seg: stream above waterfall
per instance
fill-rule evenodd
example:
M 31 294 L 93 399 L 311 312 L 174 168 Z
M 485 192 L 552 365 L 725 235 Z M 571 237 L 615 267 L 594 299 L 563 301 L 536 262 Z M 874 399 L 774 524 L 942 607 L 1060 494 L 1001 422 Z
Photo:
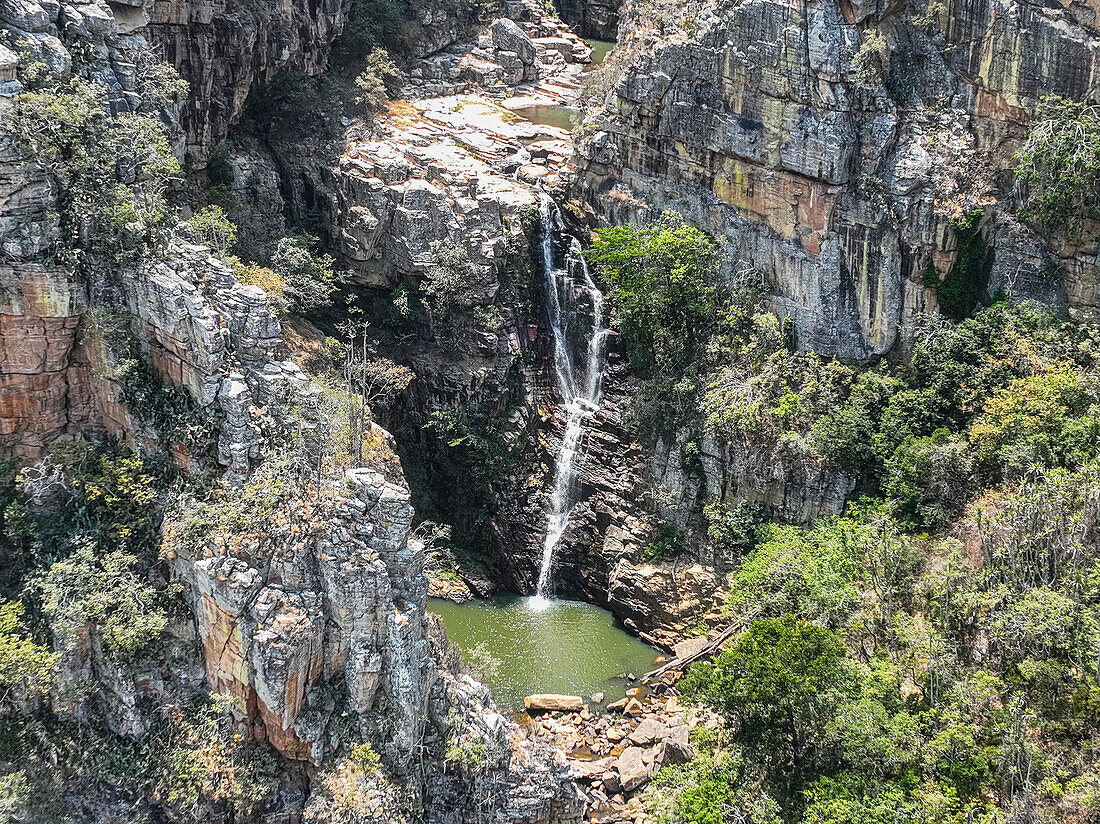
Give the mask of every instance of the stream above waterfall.
M 461 604 L 441 599 L 429 599 L 429 611 L 439 614 L 450 641 L 458 647 L 467 663 L 477 671 L 492 689 L 500 709 L 523 710 L 523 697 L 535 693 L 558 693 L 582 696 L 587 701 L 592 693 L 605 692 L 604 704 L 622 698 L 630 684 L 620 676 L 631 673 L 639 677 L 653 668 L 659 652 L 626 632 L 609 612 L 597 606 L 576 601 L 554 600 L 545 608 L 532 610 L 529 597 L 503 595 Z

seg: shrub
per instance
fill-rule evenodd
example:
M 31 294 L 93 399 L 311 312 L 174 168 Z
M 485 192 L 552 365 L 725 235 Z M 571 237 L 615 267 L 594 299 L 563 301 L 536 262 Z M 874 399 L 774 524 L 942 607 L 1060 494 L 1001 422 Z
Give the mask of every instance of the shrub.
M 890 55 L 887 41 L 873 29 L 868 29 L 863 32 L 863 40 L 852 61 L 858 83 L 867 88 L 872 88 L 880 86 L 890 70 Z
M 0 602 L 0 709 L 4 708 L 10 695 L 15 695 L 17 701 L 24 696 L 38 696 L 48 694 L 53 680 L 53 671 L 57 658 L 48 648 L 37 644 L 28 638 L 23 622 L 23 607 L 19 603 Z
M 224 259 L 234 244 L 237 236 L 237 227 L 228 218 L 225 212 L 221 207 L 214 205 L 198 212 L 187 222 L 195 241 L 207 246 L 219 256 Z
M 869 370 L 859 375 L 852 387 L 847 399 L 839 408 L 820 417 L 811 428 L 810 437 L 816 451 L 832 465 L 857 477 L 874 474 L 877 469 L 877 456 L 874 446 L 874 437 L 884 409 L 893 393 L 899 388 L 899 382 L 882 370 Z
M 189 84 L 181 78 L 174 66 L 165 62 L 157 61 L 139 71 L 137 75 L 138 86 L 140 93 L 158 106 L 165 107 L 182 101 L 187 95 L 189 91 Z
M 170 179 L 179 174 L 179 166 L 171 151 L 162 123 L 152 116 L 136 114 L 111 115 L 104 86 L 75 77 L 68 85 L 58 84 L 18 95 L 8 126 L 22 150 L 46 170 L 55 188 L 59 235 L 51 250 L 56 260 L 69 265 L 80 264 L 84 254 L 104 255 L 118 262 L 141 258 L 164 245 L 171 223 L 164 195 Z
M 403 21 L 401 11 L 391 0 L 356 0 L 351 6 L 344 28 L 332 47 L 334 60 L 345 67 L 381 46 L 389 48 L 401 45 L 400 37 Z
M 503 753 L 495 753 L 492 743 L 483 736 L 481 728 L 467 723 L 456 709 L 451 709 L 445 721 L 447 731 L 445 760 L 466 776 L 475 776 L 486 772 L 491 768 L 493 761 L 499 758 Z
M 443 252 L 436 264 L 426 274 L 420 285 L 420 289 L 426 297 L 426 303 L 433 322 L 442 323 L 456 310 L 467 309 L 473 305 L 476 296 L 475 288 L 484 275 L 479 267 L 469 260 L 468 254 L 463 247 Z
M 754 549 L 765 536 L 766 513 L 763 504 L 739 501 L 732 510 L 716 498 L 704 507 L 703 514 L 707 524 L 707 534 L 716 551 L 725 557 L 737 557 Z
M 892 499 L 895 513 L 903 527 L 913 531 L 942 529 L 963 513 L 971 491 L 973 482 L 973 461 L 965 440 L 942 428 L 927 437 L 908 437 L 895 451 L 886 464 L 885 492 Z
M 1016 175 L 1027 191 L 1019 213 L 1021 217 L 1046 233 L 1065 233 L 1072 239 L 1078 238 L 1086 220 L 1100 219 L 1100 107 L 1055 96 L 1043 97 L 1027 139 L 1015 155 Z
M 279 241 L 270 268 L 284 285 L 284 290 L 288 311 L 299 313 L 305 313 L 331 304 L 333 293 L 344 280 L 345 275 L 334 270 L 334 258 L 327 254 L 315 255 L 312 250 L 317 241 L 316 237 L 290 236 Z
M 204 813 L 212 806 L 228 814 L 233 821 L 247 818 L 271 799 L 277 791 L 275 759 L 267 745 L 251 742 L 236 731 L 237 723 L 231 715 L 232 697 L 213 695 L 210 703 L 189 711 L 175 713 L 156 751 L 156 783 L 159 795 L 168 806 L 180 813 L 182 820 L 204 820 L 211 817 Z
M 970 428 L 970 440 L 987 469 L 1017 477 L 1035 463 L 1051 466 L 1076 466 L 1096 455 L 1100 434 L 1096 394 L 1069 365 L 1063 365 L 1032 376 L 1016 379 L 992 393 Z
M 50 617 L 54 631 L 68 644 L 73 644 L 78 633 L 85 629 L 94 630 L 102 637 L 106 651 L 117 659 L 125 659 L 139 654 L 161 635 L 167 624 L 167 616 L 163 608 L 161 595 L 137 576 L 137 558 L 119 550 L 99 554 L 89 542 L 79 542 L 73 555 L 52 565 L 40 582 L 44 612 Z
M 398 69 L 384 49 L 375 49 L 367 57 L 363 71 L 356 77 L 355 84 L 357 91 L 355 103 L 369 111 L 377 111 L 383 109 L 394 90 L 395 81 L 398 76 Z
M 227 260 L 233 268 L 238 282 L 245 285 L 257 286 L 267 294 L 271 307 L 277 314 L 282 315 L 286 314 L 289 308 L 286 284 L 281 277 L 271 269 L 252 263 L 243 263 L 239 258 L 231 257 Z
M 684 532 L 674 524 L 665 522 L 659 525 L 642 553 L 646 559 L 654 562 L 660 563 L 682 552 L 685 546 L 686 540 Z
M 861 602 L 858 582 L 864 552 L 857 523 L 848 519 L 822 520 L 812 531 L 795 527 L 773 525 L 767 528 L 764 541 L 742 561 L 732 584 L 728 604 L 735 615 L 775 617 L 790 613 L 805 617 L 813 617 L 837 625 Z
M 723 824 L 732 820 L 749 824 L 778 824 L 782 821 L 779 805 L 760 788 L 751 771 L 747 769 L 739 752 L 725 750 L 704 754 L 688 765 L 664 768 L 655 778 L 653 790 L 646 799 L 647 806 L 654 812 L 660 824 Z

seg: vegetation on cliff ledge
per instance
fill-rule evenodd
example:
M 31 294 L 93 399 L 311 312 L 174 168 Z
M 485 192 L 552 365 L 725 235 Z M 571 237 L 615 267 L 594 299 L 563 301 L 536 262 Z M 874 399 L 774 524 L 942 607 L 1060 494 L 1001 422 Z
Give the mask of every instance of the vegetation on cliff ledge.
M 960 292 L 956 322 L 943 316 L 919 316 L 906 331 L 904 347 L 893 357 L 861 366 L 790 349 L 777 319 L 761 309 L 752 292 L 672 291 L 667 273 L 685 270 L 682 281 L 711 283 L 705 237 L 685 246 L 667 218 L 650 229 L 601 230 L 592 259 L 612 287 L 613 319 L 643 392 L 664 401 L 665 416 L 636 418 L 648 432 L 700 433 L 736 449 L 794 453 L 856 484 L 842 515 L 821 518 L 811 529 L 767 522 L 768 507 L 714 498 L 688 519 L 686 549 L 706 543 L 732 570 L 726 614 L 743 632 L 712 664 L 693 667 L 683 682 L 684 694 L 719 711 L 727 722 L 721 729 L 696 731 L 697 760 L 663 770 L 650 803 L 661 820 L 689 824 L 734 821 L 815 824 L 922 824 L 1091 821 L 1100 816 L 1100 533 L 1100 329 L 1085 320 L 1059 318 L 1038 305 L 974 307 Z M 694 337 L 685 361 L 662 362 L 655 344 L 667 330 Z M 694 439 L 685 441 L 683 467 L 702 473 Z M 649 319 L 672 301 L 679 325 Z

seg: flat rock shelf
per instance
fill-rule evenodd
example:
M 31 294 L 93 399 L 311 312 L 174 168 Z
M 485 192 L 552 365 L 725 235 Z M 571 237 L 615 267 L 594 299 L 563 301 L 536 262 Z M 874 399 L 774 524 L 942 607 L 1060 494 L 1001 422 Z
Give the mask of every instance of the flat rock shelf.
M 458 646 L 467 662 L 485 678 L 502 710 L 524 711 L 524 697 L 540 692 L 580 696 L 587 702 L 594 693 L 604 693 L 603 705 L 622 698 L 631 685 L 622 676 L 630 673 L 639 677 L 651 669 L 661 652 L 625 632 L 608 611 L 587 603 L 556 600 L 539 609 L 532 609 L 526 597 L 507 595 L 460 604 L 440 599 L 429 600 L 429 610 L 440 615 L 450 640 Z

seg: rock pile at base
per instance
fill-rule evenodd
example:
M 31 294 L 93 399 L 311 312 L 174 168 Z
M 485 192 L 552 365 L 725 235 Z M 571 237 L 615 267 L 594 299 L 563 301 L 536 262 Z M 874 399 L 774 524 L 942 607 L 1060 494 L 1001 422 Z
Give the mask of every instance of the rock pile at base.
M 683 673 L 670 670 L 662 676 L 649 694 L 634 688 L 625 700 L 608 705 L 609 713 L 598 713 L 587 707 L 572 711 L 549 711 L 532 719 L 528 733 L 534 738 L 546 741 L 564 752 L 587 801 L 587 820 L 596 824 L 630 821 L 640 824 L 649 820 L 645 807 L 645 792 L 653 778 L 662 767 L 686 763 L 694 754 L 689 733 L 699 725 L 713 730 L 721 722 L 716 714 L 702 708 L 682 704 L 674 687 Z M 526 699 L 564 698 L 565 696 L 530 696 Z

